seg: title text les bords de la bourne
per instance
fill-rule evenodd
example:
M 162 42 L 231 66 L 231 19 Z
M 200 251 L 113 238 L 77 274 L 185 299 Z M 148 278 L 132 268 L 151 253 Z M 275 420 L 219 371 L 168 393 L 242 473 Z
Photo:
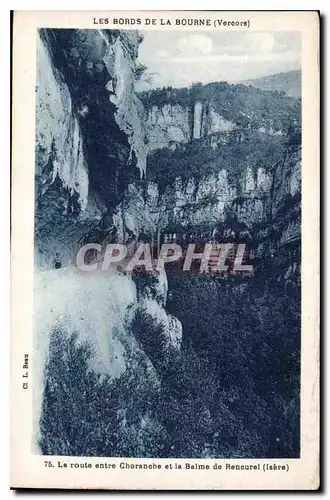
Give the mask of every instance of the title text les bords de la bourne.
M 125 17 L 116 17 L 112 18 L 104 17 L 93 17 L 93 25 L 106 25 L 129 26 L 160 26 L 164 27 L 166 26 L 207 27 L 228 28 L 235 27 L 250 28 L 250 19 L 225 19 L 221 18 L 217 19 L 203 18 L 157 18 Z

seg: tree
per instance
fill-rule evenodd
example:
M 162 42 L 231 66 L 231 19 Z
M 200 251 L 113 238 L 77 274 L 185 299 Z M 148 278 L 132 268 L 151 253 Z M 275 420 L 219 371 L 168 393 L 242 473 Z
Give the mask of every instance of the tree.
M 138 61 L 135 66 L 134 71 L 135 82 L 141 80 L 141 78 L 146 71 L 147 70 L 147 66 L 142 63 Z

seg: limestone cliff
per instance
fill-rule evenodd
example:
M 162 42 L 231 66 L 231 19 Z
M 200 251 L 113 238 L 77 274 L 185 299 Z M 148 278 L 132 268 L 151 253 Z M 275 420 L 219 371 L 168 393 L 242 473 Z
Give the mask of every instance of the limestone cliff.
M 267 92 L 250 86 L 240 85 L 230 85 L 225 82 L 216 82 L 205 85 L 195 84 L 188 88 L 175 89 L 171 88 L 158 89 L 142 92 L 139 96 L 145 106 L 145 120 L 147 124 L 149 147 L 149 151 L 165 147 L 175 149 L 177 145 L 212 134 L 220 132 L 229 132 L 235 130 L 239 133 L 245 130 L 257 130 L 273 135 L 281 135 L 285 134 L 290 123 L 298 123 L 300 119 L 300 113 L 298 101 L 279 92 Z
M 181 322 L 166 312 L 167 284 L 166 274 L 155 273 L 142 283 L 120 273 L 97 275 L 90 279 L 76 271 L 73 265 L 75 251 L 87 235 L 105 235 L 110 228 L 123 225 L 116 214 L 130 181 L 137 181 L 145 175 L 147 154 L 142 104 L 134 93 L 135 65 L 140 36 L 134 31 L 61 30 L 45 29 L 37 33 L 37 43 L 35 201 L 35 278 L 34 395 L 34 447 L 36 452 L 66 454 L 79 454 L 78 437 L 73 446 L 67 448 L 62 433 L 49 439 L 50 429 L 61 425 L 46 405 L 54 401 L 54 392 L 59 391 L 61 399 L 64 391 L 73 397 L 72 380 L 76 372 L 69 354 L 77 349 L 81 358 L 85 348 L 92 351 L 87 368 L 92 375 L 96 381 L 96 389 L 108 380 L 115 384 L 117 379 L 134 380 L 135 387 L 156 397 L 160 384 L 155 362 L 166 364 L 171 353 L 180 350 L 182 335 Z M 133 412 L 136 423 L 129 422 L 130 404 L 134 400 L 135 391 L 128 391 L 124 402 L 120 404 L 115 419 L 121 435 L 130 435 L 128 441 L 143 442 L 146 434 L 155 423 L 150 416 L 150 410 L 146 405 Z M 159 334 L 152 336 L 157 345 L 150 349 L 149 339 L 139 334 L 151 326 Z M 53 269 L 56 252 L 60 255 L 61 269 Z M 66 382 L 63 371 L 70 374 L 70 381 Z
M 270 258 L 277 250 L 282 249 L 279 259 L 285 261 L 291 256 L 286 246 L 298 247 L 300 238 L 301 152 L 300 148 L 272 157 L 264 153 L 263 163 L 243 156 L 235 169 L 225 161 L 213 164 L 209 172 L 205 164 L 205 173 L 175 175 L 175 162 L 172 179 L 166 170 L 167 180 L 164 184 L 162 177 L 157 183 L 157 176 L 148 170 L 147 180 L 129 185 L 118 212 L 118 217 L 122 222 L 120 234 L 123 241 L 132 236 L 138 237 L 140 232 L 148 234 L 151 242 L 156 243 L 159 233 L 166 238 L 175 238 L 179 241 L 188 238 L 200 238 L 204 240 L 232 241 L 239 240 L 252 245 L 261 259 Z M 217 148 L 219 157 L 223 154 L 226 146 L 221 141 Z M 293 258 L 298 266 L 299 255 L 294 252 Z M 167 156 L 173 154 L 167 150 Z M 153 179 L 148 182 L 148 176 Z
M 266 92 L 241 85 L 233 86 L 224 83 L 204 85 L 199 85 L 186 89 L 159 89 L 141 94 L 145 109 L 148 145 L 147 177 L 145 181 L 130 183 L 120 207 L 123 239 L 133 232 L 136 236 L 141 231 L 149 234 L 151 240 L 155 241 L 157 231 L 180 238 L 199 233 L 202 238 L 241 238 L 253 242 L 259 257 L 272 256 L 276 250 L 288 244 L 299 244 L 300 232 L 300 182 L 301 158 L 299 125 L 300 121 L 300 102 L 276 92 Z
M 37 37 L 36 129 L 36 243 L 39 250 L 39 264 L 48 267 L 50 257 L 59 251 L 67 262 L 72 258 L 67 249 L 78 242 L 80 237 L 94 225 L 119 202 L 127 183 L 127 178 L 136 179 L 145 174 L 146 162 L 145 132 L 141 118 L 142 106 L 134 92 L 134 75 L 139 37 L 137 32 L 85 30 L 41 30 Z
M 235 124 L 222 116 L 216 112 L 211 104 L 204 105 L 198 101 L 194 104 L 192 109 L 175 104 L 165 104 L 161 106 L 154 105 L 146 112 L 147 118 L 146 118 L 148 134 L 148 147 L 149 151 L 165 147 L 175 149 L 176 145 L 180 143 L 186 143 L 194 139 L 198 139 L 207 134 L 212 134 L 218 132 L 229 131 L 235 129 Z

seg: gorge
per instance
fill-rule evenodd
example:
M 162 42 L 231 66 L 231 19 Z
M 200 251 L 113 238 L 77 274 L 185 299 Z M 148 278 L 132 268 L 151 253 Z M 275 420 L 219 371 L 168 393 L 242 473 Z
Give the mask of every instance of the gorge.
M 135 83 L 138 73 L 138 50 L 143 37 L 134 30 L 102 30 L 40 29 L 37 42 L 35 202 L 35 326 L 34 447 L 37 453 L 82 456 L 193 457 L 299 457 L 300 279 L 301 175 L 300 100 L 275 92 L 223 82 L 193 84 L 188 88 L 162 88 L 136 94 Z M 253 252 L 257 272 L 252 277 L 183 275 L 172 270 L 138 275 L 120 272 L 81 276 L 73 266 L 75 251 L 86 242 L 131 244 L 142 239 L 150 243 L 167 240 L 180 242 L 201 241 L 248 243 Z M 60 255 L 61 267 L 54 270 L 55 255 Z M 267 380 L 260 367 L 270 366 Z

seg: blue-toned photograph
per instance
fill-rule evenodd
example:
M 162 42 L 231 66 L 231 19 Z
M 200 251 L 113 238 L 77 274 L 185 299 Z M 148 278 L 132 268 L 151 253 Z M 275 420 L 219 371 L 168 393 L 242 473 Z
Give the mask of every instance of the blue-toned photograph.
M 36 32 L 34 286 L 33 393 L 33 453 L 41 455 L 99 457 L 247 459 L 252 458 L 300 458 L 301 258 L 301 33 L 290 31 L 209 30 L 205 29 L 142 30 L 120 29 L 40 29 Z

